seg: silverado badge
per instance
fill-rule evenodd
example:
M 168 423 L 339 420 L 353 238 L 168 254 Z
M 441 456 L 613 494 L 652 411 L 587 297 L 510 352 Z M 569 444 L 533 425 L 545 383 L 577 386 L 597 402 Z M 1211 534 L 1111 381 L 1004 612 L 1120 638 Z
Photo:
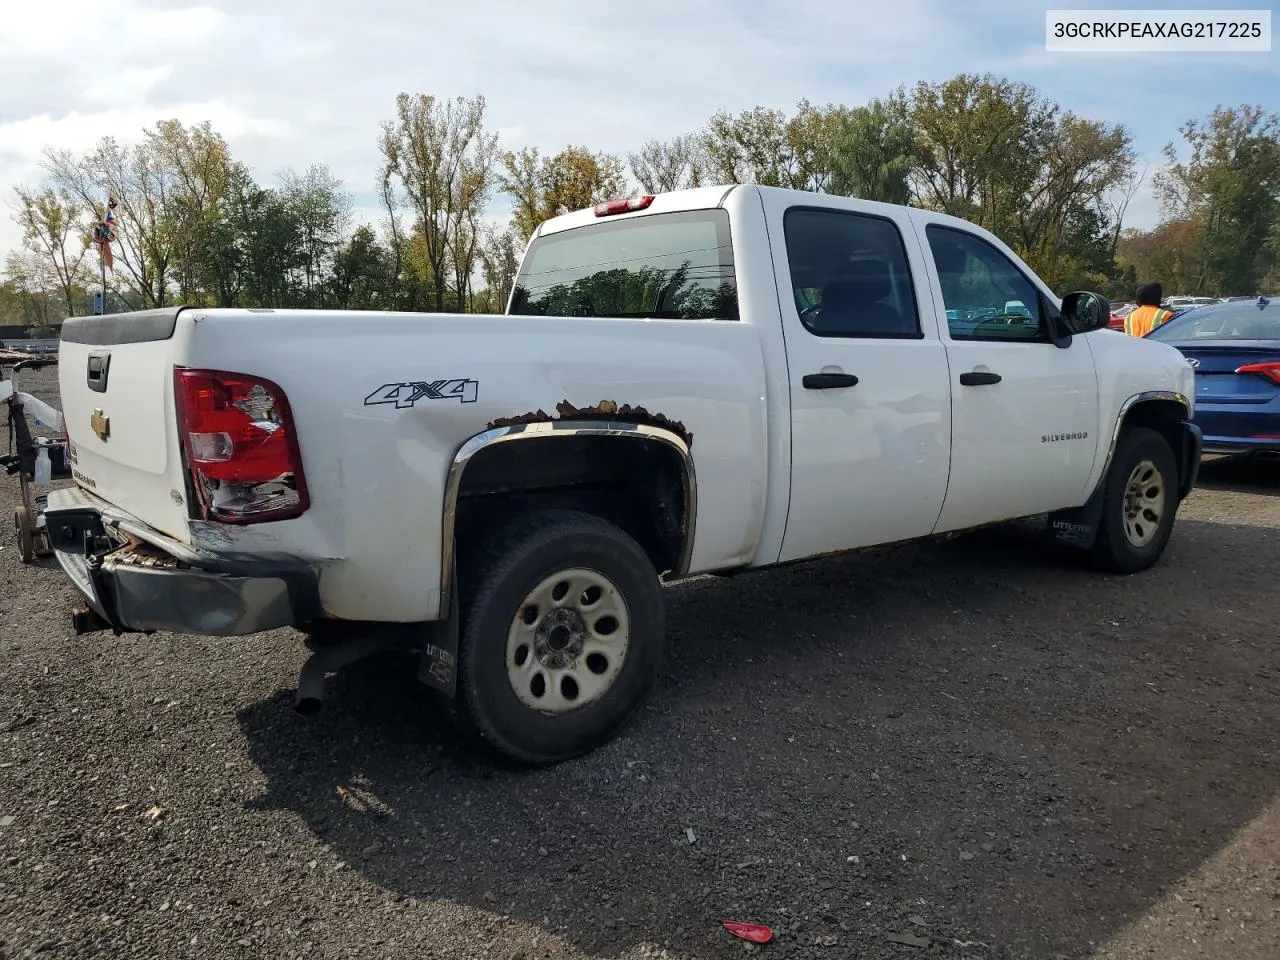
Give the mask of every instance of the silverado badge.
M 93 431 L 99 438 L 105 442 L 108 438 L 110 434 L 110 419 L 106 416 L 101 408 L 95 408 L 90 417 L 90 426 Z

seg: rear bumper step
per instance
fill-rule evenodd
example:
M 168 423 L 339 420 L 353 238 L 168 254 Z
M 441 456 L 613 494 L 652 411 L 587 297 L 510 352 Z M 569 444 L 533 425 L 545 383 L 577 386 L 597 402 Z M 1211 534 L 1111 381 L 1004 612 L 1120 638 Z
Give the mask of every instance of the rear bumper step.
M 61 568 L 85 599 L 89 609 L 72 617 L 77 633 L 109 628 L 118 633 L 165 631 L 221 636 L 236 636 L 311 622 L 321 616 L 317 571 L 300 561 L 248 560 L 224 557 L 178 542 L 77 488 L 51 491 L 45 513 L 50 542 Z

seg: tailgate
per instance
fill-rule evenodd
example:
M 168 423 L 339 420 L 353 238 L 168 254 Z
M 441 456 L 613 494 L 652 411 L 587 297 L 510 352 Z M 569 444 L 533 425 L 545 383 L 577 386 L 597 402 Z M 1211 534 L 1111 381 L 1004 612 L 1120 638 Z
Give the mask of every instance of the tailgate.
M 189 539 L 186 485 L 174 414 L 173 391 L 173 336 L 182 306 L 131 313 L 75 318 L 64 321 L 59 349 L 59 387 L 67 431 L 73 446 L 72 466 L 77 484 L 170 536 L 185 542 Z

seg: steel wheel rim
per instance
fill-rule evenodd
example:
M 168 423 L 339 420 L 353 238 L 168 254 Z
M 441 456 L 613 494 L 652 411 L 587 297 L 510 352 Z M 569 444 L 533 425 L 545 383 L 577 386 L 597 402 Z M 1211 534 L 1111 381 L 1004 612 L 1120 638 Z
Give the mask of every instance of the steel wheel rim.
M 1123 526 L 1126 539 L 1132 546 L 1141 548 L 1151 544 L 1158 532 L 1165 514 L 1166 502 L 1166 484 L 1160 469 L 1150 460 L 1143 460 L 1134 467 L 1125 486 L 1123 510 Z
M 613 685 L 621 671 L 629 648 L 630 630 L 629 610 L 620 590 L 608 577 L 596 570 L 573 567 L 548 576 L 529 592 L 513 614 L 505 655 L 507 675 L 513 691 L 522 704 L 544 714 L 556 716 L 571 713 L 599 700 Z

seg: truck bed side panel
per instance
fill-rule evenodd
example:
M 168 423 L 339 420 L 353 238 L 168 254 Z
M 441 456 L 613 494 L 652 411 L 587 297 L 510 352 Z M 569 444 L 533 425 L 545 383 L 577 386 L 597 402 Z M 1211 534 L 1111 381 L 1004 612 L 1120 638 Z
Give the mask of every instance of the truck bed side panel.
M 582 408 L 608 401 L 638 406 L 682 423 L 691 434 L 698 492 L 697 530 L 690 572 L 747 564 L 755 554 L 764 506 L 765 394 L 763 364 L 756 329 L 743 322 L 317 312 L 220 311 L 188 329 L 180 352 L 183 363 L 266 376 L 286 390 L 295 418 L 311 501 L 309 512 L 294 520 L 237 527 L 197 523 L 192 532 L 197 543 L 222 552 L 272 553 L 285 550 L 322 567 L 321 590 L 325 613 L 342 618 L 410 621 L 433 618 L 440 609 L 440 543 L 444 484 L 457 448 L 497 420 L 542 412 L 553 419 L 561 401 Z

